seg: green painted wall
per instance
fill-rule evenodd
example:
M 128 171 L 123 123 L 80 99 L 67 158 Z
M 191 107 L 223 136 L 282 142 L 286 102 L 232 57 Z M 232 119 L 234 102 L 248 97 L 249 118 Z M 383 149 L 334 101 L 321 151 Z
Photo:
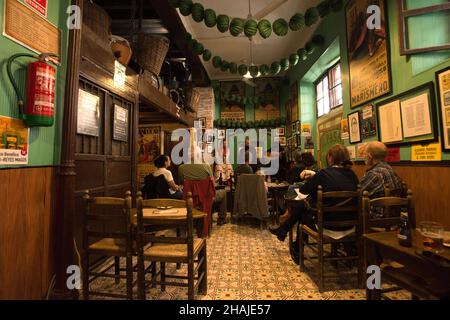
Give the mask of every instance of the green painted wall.
M 323 21 L 318 29 L 317 33 L 325 36 L 326 40 L 325 46 L 311 55 L 307 61 L 301 62 L 285 76 L 292 83 L 299 80 L 299 94 L 300 98 L 299 107 L 302 123 L 313 123 L 313 129 L 317 124 L 317 120 L 315 108 L 315 90 L 312 84 L 332 63 L 333 58 L 341 57 L 341 62 L 343 86 L 343 112 L 344 117 L 360 108 L 350 109 L 349 76 L 346 39 L 345 10 L 340 12 L 331 14 Z M 435 72 L 450 65 L 450 52 L 443 52 L 422 54 L 411 57 L 400 56 L 397 15 L 397 6 L 396 1 L 387 0 L 390 41 L 391 68 L 393 92 L 390 96 L 399 94 L 413 88 L 431 81 L 435 82 Z M 436 39 L 450 41 L 450 15 L 446 13 L 437 15 L 415 22 L 414 29 L 421 31 L 413 33 L 411 41 L 416 45 L 420 45 L 422 37 L 432 37 Z M 411 147 L 401 147 L 401 160 L 406 161 L 411 160 Z M 425 0 L 408 0 L 416 6 L 429 5 L 431 1 Z M 282 90 L 282 106 L 289 98 L 289 92 Z M 443 155 L 443 160 L 450 160 L 450 152 Z M 332 43 L 339 44 L 339 50 L 333 49 Z M 373 102 L 377 103 L 390 97 L 386 96 Z M 317 148 L 317 136 L 314 136 L 316 146 Z M 437 3 L 446 1 L 436 0 Z
M 70 3 L 70 0 L 48 0 L 48 12 L 47 19 L 62 30 L 62 64 L 57 69 L 55 120 L 55 126 L 48 128 L 31 128 L 30 133 L 29 166 L 48 166 L 60 164 L 61 137 L 64 102 L 64 94 L 66 78 L 68 31 L 66 25 L 67 15 L 66 11 Z M 17 104 L 17 99 L 6 73 L 6 61 L 12 55 L 18 53 L 34 53 L 0 34 L 0 115 L 11 117 L 18 118 L 19 114 Z M 25 78 L 26 66 L 31 59 L 24 58 L 14 65 L 14 74 L 21 87 L 23 93 L 25 89 Z M 4 0 L 0 0 L 0 26 L 3 26 L 4 10 Z

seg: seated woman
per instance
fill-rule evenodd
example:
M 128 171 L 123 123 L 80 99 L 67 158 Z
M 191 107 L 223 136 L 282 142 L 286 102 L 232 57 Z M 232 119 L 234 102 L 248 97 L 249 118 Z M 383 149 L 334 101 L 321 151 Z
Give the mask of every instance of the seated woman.
M 304 185 L 300 188 L 300 192 L 305 195 L 309 195 L 307 203 L 303 202 L 296 207 L 285 222 L 279 228 L 273 229 L 269 229 L 272 234 L 276 235 L 280 241 L 284 241 L 288 233 L 297 223 L 301 223 L 310 227 L 315 230 L 316 226 L 315 216 L 309 208 L 314 207 L 317 200 L 317 196 L 318 186 L 322 186 L 324 192 L 341 191 L 357 191 L 359 180 L 351 168 L 352 164 L 347 148 L 341 145 L 336 145 L 329 150 L 327 156 L 328 168 L 322 170 L 317 173 L 313 171 L 305 171 L 300 175 L 307 180 Z M 342 214 L 338 215 L 327 215 L 326 219 L 330 221 L 347 220 L 350 218 Z M 331 206 L 336 204 L 331 200 L 324 203 L 324 206 Z M 293 248 L 298 250 L 298 246 Z
M 172 173 L 166 168 L 170 168 L 171 162 L 170 157 L 165 155 L 160 155 L 155 159 L 154 163 L 157 169 L 153 174 L 154 178 L 163 175 L 168 184 L 169 188 L 170 198 L 179 200 L 183 199 L 182 188 L 175 183 Z

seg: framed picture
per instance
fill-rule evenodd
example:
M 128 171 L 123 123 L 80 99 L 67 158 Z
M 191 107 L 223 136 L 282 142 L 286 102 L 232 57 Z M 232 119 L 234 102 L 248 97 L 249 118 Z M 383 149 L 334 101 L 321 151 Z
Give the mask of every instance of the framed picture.
M 195 121 L 198 122 L 201 128 L 204 129 L 206 128 L 206 121 L 207 123 L 206 117 L 201 117 L 203 118 L 199 118 Z
M 442 147 L 443 151 L 450 151 L 450 67 L 447 68 L 436 73 L 436 81 L 438 88 L 438 92 L 439 106 L 441 117 L 441 131 Z
M 211 144 L 207 144 L 206 152 L 209 154 L 212 154 L 213 152 L 213 145 Z
M 353 144 L 361 142 L 361 128 L 360 124 L 359 111 L 358 111 L 348 115 L 349 136 L 350 143 Z
M 389 39 L 388 24 L 386 0 L 349 0 L 346 6 L 347 43 L 350 79 L 351 108 L 355 108 L 390 93 L 392 89 L 392 84 L 390 70 L 390 60 Z M 372 5 L 376 5 L 381 9 L 380 13 L 381 29 L 377 30 L 369 30 L 369 21 L 367 18 L 367 8 Z
M 302 135 L 300 134 L 298 134 L 296 138 L 297 138 L 297 148 L 301 148 L 302 144 Z
M 207 144 L 210 144 L 214 142 L 214 137 L 213 133 L 206 133 L 205 135 L 205 139 Z
M 298 131 L 298 122 L 296 121 L 292 123 L 292 135 L 295 135 Z
M 384 101 L 377 104 L 378 120 L 378 129 L 381 141 L 386 144 L 396 146 L 406 144 L 410 145 L 417 143 L 424 144 L 438 141 L 437 118 L 435 95 L 433 82 L 430 82 Z
M 361 135 L 363 140 L 377 135 L 377 124 L 375 108 L 373 104 L 371 104 L 362 108 L 360 115 L 361 131 Z
M 224 130 L 218 130 L 218 138 L 219 140 L 223 140 L 225 139 L 226 131 Z
M 278 128 L 277 131 L 277 136 L 281 137 L 284 136 L 285 136 L 285 128 Z
M 281 136 L 277 139 L 279 139 L 280 146 L 282 147 L 286 147 L 286 138 L 285 136 Z

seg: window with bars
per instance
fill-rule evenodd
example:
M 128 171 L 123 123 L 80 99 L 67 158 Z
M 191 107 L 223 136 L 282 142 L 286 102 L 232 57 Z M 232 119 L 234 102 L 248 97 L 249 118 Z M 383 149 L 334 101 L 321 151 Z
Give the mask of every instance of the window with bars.
M 316 94 L 317 114 L 318 118 L 327 114 L 332 110 L 342 105 L 343 103 L 342 87 L 341 72 L 340 62 L 339 62 L 328 70 L 316 83 Z

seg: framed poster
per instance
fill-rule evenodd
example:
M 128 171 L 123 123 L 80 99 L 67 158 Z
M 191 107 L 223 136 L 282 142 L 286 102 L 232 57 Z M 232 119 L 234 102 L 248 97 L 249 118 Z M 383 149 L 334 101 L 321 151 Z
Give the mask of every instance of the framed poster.
M 96 137 L 99 137 L 100 131 L 100 112 L 99 107 L 100 99 L 99 97 L 81 89 L 79 91 L 78 106 L 77 129 L 77 134 Z
M 30 138 L 29 140 L 30 132 L 30 128 L 27 128 L 22 120 L 3 116 L 0 116 L 0 166 L 19 166 L 28 164 Z
M 432 81 L 421 86 L 412 89 L 399 95 L 377 104 L 378 118 L 378 123 L 381 141 L 387 144 L 395 144 L 399 145 L 406 144 L 410 145 L 416 143 L 424 144 L 438 141 L 437 118 L 434 84 Z
M 441 118 L 441 131 L 442 147 L 443 151 L 450 151 L 450 67 L 447 68 L 436 73 L 436 81 L 438 88 L 438 95 L 439 103 Z
M 277 131 L 277 136 L 285 136 L 285 128 L 278 128 Z
M 121 107 L 117 105 L 114 105 L 114 113 L 113 136 L 113 140 L 124 142 L 128 142 L 128 138 L 129 126 L 128 116 L 129 114 L 128 109 Z
M 153 162 L 161 153 L 162 149 L 161 127 L 149 126 L 143 125 L 139 127 L 138 146 L 138 178 L 141 185 L 143 185 L 145 177 L 156 170 L 156 168 Z
M 256 87 L 255 90 L 255 96 L 258 97 L 257 102 L 255 105 L 255 121 L 265 120 L 269 120 L 279 118 L 281 114 L 280 107 L 280 78 L 263 78 L 255 80 Z
M 361 142 L 363 140 L 361 139 L 360 122 L 359 111 L 358 111 L 348 115 L 349 135 L 349 139 L 352 144 Z
M 391 92 L 392 88 L 392 83 L 390 73 L 390 69 L 389 42 L 387 38 L 388 33 L 386 0 L 349 0 L 346 7 L 347 41 L 350 81 L 351 107 L 354 108 L 383 96 Z M 370 21 L 371 16 L 367 14 L 367 10 L 370 5 L 375 5 L 381 8 L 381 29 L 369 29 Z
M 377 135 L 377 125 L 376 114 L 375 109 L 373 103 L 362 108 L 360 115 L 361 131 L 361 135 L 363 140 Z
M 241 81 L 235 81 L 231 82 L 220 82 L 221 89 L 220 110 L 220 117 L 222 120 L 241 121 L 245 121 L 245 106 L 244 102 L 245 96 L 245 84 Z
M 341 139 L 344 140 L 348 140 L 349 138 L 349 125 L 348 118 L 346 119 L 342 119 L 341 122 Z
M 308 137 L 312 136 L 312 125 L 310 124 L 302 124 L 301 127 L 301 135 L 304 137 Z

